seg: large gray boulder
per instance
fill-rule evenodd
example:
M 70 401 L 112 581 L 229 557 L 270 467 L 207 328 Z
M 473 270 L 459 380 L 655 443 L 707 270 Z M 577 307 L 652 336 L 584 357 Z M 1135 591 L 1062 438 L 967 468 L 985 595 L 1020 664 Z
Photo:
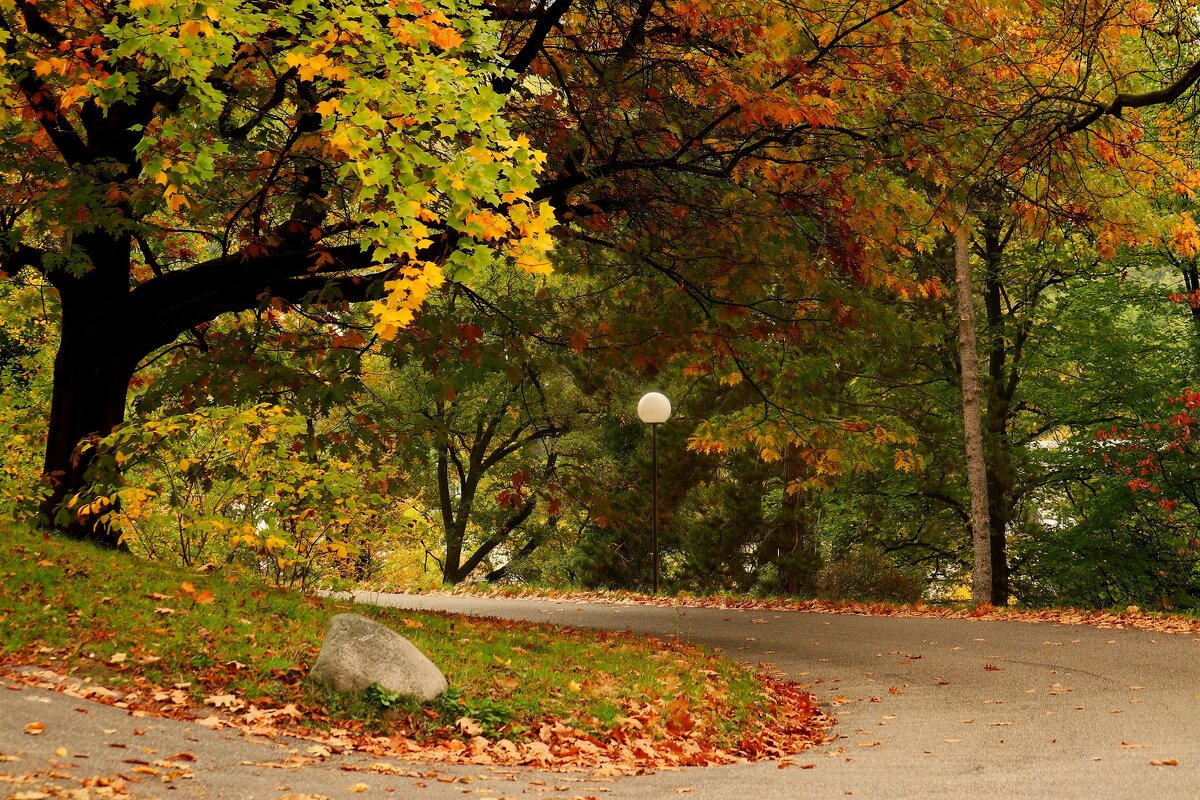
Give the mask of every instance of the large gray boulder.
M 330 623 L 322 648 L 309 676 L 313 681 L 342 693 L 361 693 L 374 684 L 403 696 L 414 697 L 423 702 L 433 700 L 447 690 L 448 684 L 442 672 L 407 639 L 381 624 L 359 614 L 337 614 Z

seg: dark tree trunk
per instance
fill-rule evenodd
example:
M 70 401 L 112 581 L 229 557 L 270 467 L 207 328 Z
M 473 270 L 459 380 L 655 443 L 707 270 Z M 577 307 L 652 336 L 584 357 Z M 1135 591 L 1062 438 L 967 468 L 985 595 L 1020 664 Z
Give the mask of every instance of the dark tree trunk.
M 1193 257 L 1182 269 L 1182 273 L 1185 283 L 1187 298 L 1194 323 L 1200 323 L 1200 267 L 1197 263 L 1197 259 Z
M 778 523 L 773 528 L 771 537 L 774 541 L 779 572 L 779 590 L 787 594 L 809 596 L 816 592 L 820 566 L 818 544 L 809 528 L 805 508 L 805 497 L 802 491 L 788 492 L 788 485 L 794 481 L 802 478 L 806 471 L 797 447 L 789 445 L 781 462 L 781 476 L 784 487 Z
M 1009 572 L 1006 547 L 1008 525 L 1013 515 L 1014 493 L 1010 432 L 1011 410 L 1017 381 L 1010 379 L 1009 368 L 1017 375 L 1015 360 L 1020 357 L 1016 348 L 1010 353 L 1009 342 L 1015 339 L 1010 320 L 1006 317 L 1003 302 L 1004 285 L 1001 270 L 1004 247 L 998 218 L 992 215 L 981 215 L 981 230 L 984 250 L 985 274 L 984 304 L 989 345 L 987 380 L 985 386 L 987 399 L 984 425 L 986 470 L 988 488 L 990 545 L 992 574 L 991 603 L 997 606 L 1007 605 L 1009 594 Z
M 64 506 L 85 486 L 85 473 L 95 456 L 95 443 L 123 423 L 128 387 L 141 356 L 145 355 L 132 332 L 138 329 L 128 310 L 130 259 L 129 241 L 94 234 L 79 241 L 79 245 L 91 258 L 92 268 L 76 278 L 65 273 L 53 276 L 62 302 L 62 322 L 59 348 L 55 359 L 51 406 L 43 473 L 52 490 L 43 507 L 52 525 L 73 536 L 117 547 L 117 537 L 94 520 L 81 520 Z

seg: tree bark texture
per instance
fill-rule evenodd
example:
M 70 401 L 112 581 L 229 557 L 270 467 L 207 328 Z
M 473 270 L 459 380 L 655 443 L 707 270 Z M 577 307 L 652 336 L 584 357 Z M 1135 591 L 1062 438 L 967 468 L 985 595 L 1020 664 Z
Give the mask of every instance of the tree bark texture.
M 970 523 L 973 546 L 972 601 L 978 605 L 992 602 L 992 554 L 987 485 L 987 473 L 983 442 L 980 401 L 981 392 L 975 326 L 969 247 L 964 221 L 955 233 L 956 295 L 959 327 L 958 346 L 963 403 L 964 439 L 969 492 L 971 501 Z

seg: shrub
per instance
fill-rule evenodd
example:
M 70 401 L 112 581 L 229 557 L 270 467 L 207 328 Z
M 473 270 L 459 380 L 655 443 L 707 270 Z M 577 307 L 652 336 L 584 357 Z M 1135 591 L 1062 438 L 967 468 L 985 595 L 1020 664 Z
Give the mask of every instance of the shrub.
M 924 583 L 897 566 L 881 549 L 871 546 L 857 546 L 844 553 L 829 559 L 819 577 L 819 595 L 826 598 L 865 601 L 884 601 L 910 603 L 919 600 L 924 593 Z

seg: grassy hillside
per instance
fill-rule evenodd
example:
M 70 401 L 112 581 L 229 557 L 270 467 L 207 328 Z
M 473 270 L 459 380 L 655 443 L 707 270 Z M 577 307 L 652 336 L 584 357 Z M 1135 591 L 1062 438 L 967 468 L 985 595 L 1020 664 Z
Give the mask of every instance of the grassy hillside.
M 130 695 L 121 701 L 149 713 L 206 718 L 217 714 L 229 724 L 340 736 L 379 748 L 386 737 L 400 751 L 445 758 L 533 763 L 704 763 L 794 751 L 821 733 L 823 722 L 808 696 L 695 648 L 625 635 L 371 608 L 269 588 L 252 575 L 231 571 L 191 572 L 140 561 L 129 556 L 8 524 L 0 537 L 0 625 L 4 665 L 37 665 Z M 446 673 L 452 691 L 426 709 L 377 693 L 355 699 L 327 694 L 304 681 L 332 615 L 349 609 L 376 618 L 405 635 Z

